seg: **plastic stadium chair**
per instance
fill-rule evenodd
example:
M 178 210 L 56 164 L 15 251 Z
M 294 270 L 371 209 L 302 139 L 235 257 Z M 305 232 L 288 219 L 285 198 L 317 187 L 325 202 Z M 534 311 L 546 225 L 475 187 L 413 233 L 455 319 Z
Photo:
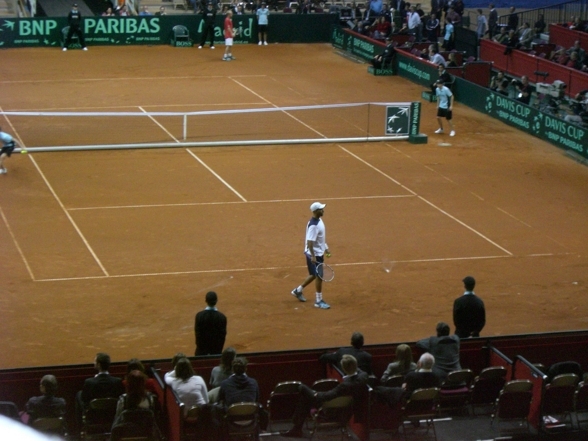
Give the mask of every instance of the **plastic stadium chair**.
M 100 398 L 90 401 L 84 412 L 82 430 L 82 440 L 93 435 L 101 435 L 105 436 L 109 434 L 116 414 L 116 409 L 118 400 L 115 398 Z
M 173 36 L 172 37 L 172 45 L 177 45 L 177 42 L 189 42 L 190 40 L 190 36 L 188 28 L 182 25 L 175 25 L 172 29 Z
M 557 376 L 548 384 L 544 387 L 541 403 L 541 423 L 545 429 L 550 422 L 544 417 L 557 417 L 562 424 L 568 417 L 570 420 L 570 425 L 573 426 L 572 414 L 574 411 L 574 400 L 579 378 L 576 374 L 563 374 Z
M 415 430 L 418 430 L 418 422 L 425 419 L 426 434 L 432 427 L 435 440 L 437 440 L 437 437 L 434 423 L 434 419 L 438 414 L 438 408 L 440 388 L 427 388 L 414 390 L 402 409 L 402 429 L 405 441 L 407 436 L 407 422 L 409 427 L 413 425 Z
M 18 408 L 14 402 L 4 401 L 0 401 L 0 415 L 3 415 L 13 419 L 21 421 L 20 420 L 20 418 Z
M 404 375 L 395 375 L 390 377 L 385 381 L 384 386 L 387 387 L 401 387 L 404 382 Z
M 506 382 L 507 369 L 501 366 L 495 366 L 483 369 L 477 377 L 475 378 L 471 387 L 471 392 L 470 403 L 472 410 L 472 414 L 476 416 L 476 407 L 489 406 L 493 405 L 498 397 Z
M 336 379 L 322 379 L 314 382 L 311 388 L 316 391 L 321 392 L 325 392 L 330 390 L 336 387 L 339 383 Z
M 291 381 L 289 382 L 282 382 L 277 384 L 271 393 L 267 403 L 267 408 L 269 415 L 269 426 L 271 432 L 272 423 L 286 421 L 290 421 L 294 413 L 299 397 L 299 388 L 302 382 L 296 381 Z
M 474 378 L 474 375 L 472 371 L 468 369 L 454 371 L 449 373 L 441 387 L 439 396 L 440 398 L 440 408 L 443 410 L 457 410 L 465 408 L 469 403 L 471 395 L 470 386 Z
M 56 435 L 66 437 L 67 435 L 66 429 L 65 422 L 63 417 L 56 417 L 54 418 L 39 418 L 35 420 L 31 423 L 31 427 L 43 433 L 52 435 Z
M 322 403 L 320 408 L 312 413 L 311 432 L 310 440 L 320 429 L 337 429 L 341 431 L 341 439 L 344 440 L 349 434 L 347 427 L 349 421 L 353 413 L 353 397 L 349 396 L 344 396 Z
M 502 421 L 515 421 L 519 423 L 524 423 L 528 431 L 529 427 L 528 417 L 533 396 L 533 383 L 528 380 L 514 380 L 506 383 L 504 387 L 497 398 L 494 411 L 491 417 L 491 426 L 496 418 L 499 424 Z
M 579 429 L 582 422 L 588 422 L 588 383 L 584 382 L 580 382 L 575 392 L 575 396 L 574 409 Z
M 259 439 L 259 404 L 252 402 L 243 402 L 231 405 L 227 410 L 224 418 L 226 430 L 229 440 L 246 436 L 250 437 L 256 440 Z

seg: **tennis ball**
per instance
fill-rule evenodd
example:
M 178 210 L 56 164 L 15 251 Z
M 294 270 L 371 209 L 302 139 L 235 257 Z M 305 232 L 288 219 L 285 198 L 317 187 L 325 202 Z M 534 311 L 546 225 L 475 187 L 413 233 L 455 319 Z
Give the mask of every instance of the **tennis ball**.
M 20 153 L 22 154 L 26 154 L 29 152 L 26 150 L 21 149 Z

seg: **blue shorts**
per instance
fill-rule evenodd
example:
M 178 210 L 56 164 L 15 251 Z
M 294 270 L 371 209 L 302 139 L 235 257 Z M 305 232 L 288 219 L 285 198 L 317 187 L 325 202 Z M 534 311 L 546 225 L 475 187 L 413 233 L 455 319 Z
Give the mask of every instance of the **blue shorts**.
M 310 255 L 305 253 L 307 265 L 309 273 L 309 275 L 316 276 L 317 276 L 316 266 L 320 263 L 324 263 L 324 256 L 316 256 L 317 265 L 316 265 L 312 262 L 311 257 Z

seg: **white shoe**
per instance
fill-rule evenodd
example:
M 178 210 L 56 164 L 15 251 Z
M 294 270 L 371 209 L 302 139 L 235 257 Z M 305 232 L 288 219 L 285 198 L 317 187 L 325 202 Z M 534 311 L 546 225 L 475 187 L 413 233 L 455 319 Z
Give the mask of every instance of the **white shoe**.
M 449 136 L 452 137 L 456 136 L 455 135 L 455 131 L 453 130 L 451 131 Z
M 6 168 L 1 168 L 0 170 L 0 174 L 6 174 L 7 172 Z
M 268 45 L 267 41 L 265 41 L 264 40 L 263 45 Z
M 65 47 L 64 46 L 62 50 L 64 51 L 66 51 L 69 50 Z
M 262 45 L 262 41 L 259 41 L 258 45 Z
M 443 129 L 439 128 L 441 129 L 438 129 L 433 133 L 438 134 L 442 134 L 444 132 Z
M 88 50 L 87 47 L 83 47 L 83 49 L 82 47 L 83 51 L 87 51 Z
M 200 45 L 199 44 L 198 49 L 202 49 L 202 46 Z
M 215 49 L 215 46 L 210 46 L 210 49 Z

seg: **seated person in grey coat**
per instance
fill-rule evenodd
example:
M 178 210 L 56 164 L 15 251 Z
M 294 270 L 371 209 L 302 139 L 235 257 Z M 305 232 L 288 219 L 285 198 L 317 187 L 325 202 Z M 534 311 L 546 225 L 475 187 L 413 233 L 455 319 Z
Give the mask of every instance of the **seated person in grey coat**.
M 461 370 L 460 359 L 460 338 L 456 335 L 450 335 L 450 328 L 448 324 L 443 322 L 439 322 L 436 327 L 437 335 L 420 340 L 416 343 L 417 347 L 430 353 L 434 356 L 435 364 L 432 371 L 437 374 L 441 379 L 445 379 L 448 373 L 457 370 Z

